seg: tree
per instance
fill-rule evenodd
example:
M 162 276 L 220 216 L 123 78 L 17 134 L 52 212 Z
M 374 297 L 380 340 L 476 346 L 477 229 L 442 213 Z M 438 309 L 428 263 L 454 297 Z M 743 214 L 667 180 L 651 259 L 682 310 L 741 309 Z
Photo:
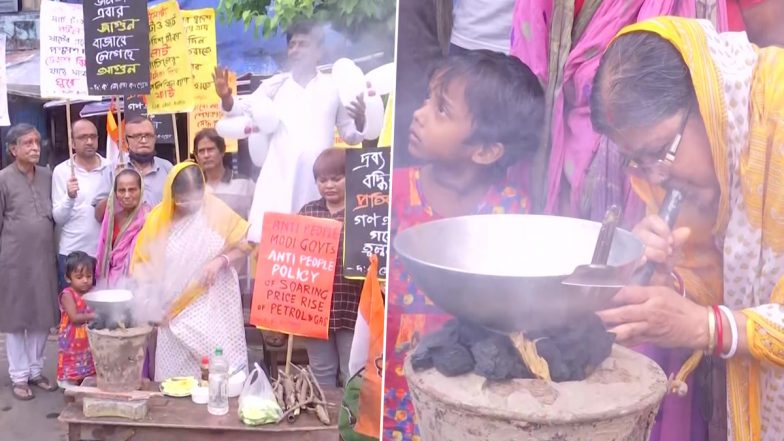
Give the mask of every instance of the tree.
M 218 8 L 219 16 L 223 22 L 243 21 L 246 31 L 254 25 L 254 35 L 258 38 L 260 30 L 263 36 L 268 38 L 278 31 L 283 32 L 295 21 L 301 19 L 310 19 L 330 23 L 333 29 L 344 34 L 350 39 L 370 32 L 377 35 L 382 32 L 388 34 L 383 37 L 388 41 L 394 42 L 396 0 L 221 0 Z

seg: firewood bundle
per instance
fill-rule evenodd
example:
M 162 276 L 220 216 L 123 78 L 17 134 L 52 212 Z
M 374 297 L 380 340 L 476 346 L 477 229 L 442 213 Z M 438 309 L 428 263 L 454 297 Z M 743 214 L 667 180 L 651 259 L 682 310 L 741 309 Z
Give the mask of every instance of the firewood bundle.
M 284 411 L 283 418 L 290 423 L 295 422 L 303 410 L 314 413 L 324 425 L 330 425 L 330 420 L 327 405 L 326 398 L 310 367 L 303 368 L 292 364 L 293 371 L 288 374 L 280 370 L 278 377 L 273 383 L 273 390 L 278 404 Z

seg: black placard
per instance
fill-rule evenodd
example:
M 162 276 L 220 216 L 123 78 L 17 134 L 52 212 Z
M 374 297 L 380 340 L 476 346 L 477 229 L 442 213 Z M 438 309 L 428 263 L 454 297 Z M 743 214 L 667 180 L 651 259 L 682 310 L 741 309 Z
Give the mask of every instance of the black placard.
M 147 115 L 147 109 L 143 95 L 132 95 L 124 97 L 126 119 L 130 119 L 136 116 L 141 116 L 149 118 L 153 123 L 155 127 L 156 137 L 156 143 L 174 144 L 174 135 L 173 122 L 170 114 L 152 115 Z
M 89 94 L 96 96 L 143 94 L 148 94 L 150 90 L 150 68 L 149 25 L 146 0 L 85 0 L 83 4 L 85 36 L 85 52 L 88 88 Z
M 346 277 L 355 278 L 366 277 L 369 265 L 369 256 L 375 254 L 378 258 L 378 274 L 381 279 L 386 279 L 386 272 L 389 236 L 390 148 L 348 148 L 347 152 L 346 165 L 346 207 L 344 255 L 344 271 Z

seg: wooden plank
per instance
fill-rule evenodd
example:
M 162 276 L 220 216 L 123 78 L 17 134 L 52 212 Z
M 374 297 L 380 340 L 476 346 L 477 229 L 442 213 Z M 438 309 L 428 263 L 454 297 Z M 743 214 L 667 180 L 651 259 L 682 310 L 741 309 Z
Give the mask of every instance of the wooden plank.
M 88 396 L 100 398 L 111 399 L 119 401 L 142 401 L 147 400 L 152 397 L 163 397 L 164 395 L 159 392 L 142 390 L 129 392 L 107 392 L 95 387 L 79 386 L 75 386 L 65 390 L 64 395 L 71 397 Z
M 331 429 L 312 432 L 305 431 L 287 432 L 273 432 L 261 434 L 253 431 L 231 431 L 196 429 L 157 428 L 149 427 L 135 427 L 131 429 L 122 427 L 98 424 L 77 425 L 80 430 L 79 438 L 74 438 L 82 441 L 107 440 L 138 441 L 213 441 L 219 439 L 229 439 L 233 441 L 256 441 L 260 440 L 269 441 L 339 441 L 339 433 L 337 427 L 332 427 Z
M 208 413 L 205 405 L 194 404 L 189 398 L 176 398 L 166 397 L 149 402 L 148 416 L 139 421 L 108 417 L 102 418 L 88 418 L 83 415 L 81 406 L 75 403 L 68 404 L 60 415 L 59 420 L 63 423 L 131 427 L 139 430 L 143 428 L 221 431 L 229 431 L 235 434 L 246 432 L 269 435 L 276 434 L 296 434 L 301 435 L 305 432 L 314 432 L 337 433 L 336 428 L 342 395 L 341 390 L 332 388 L 324 391 L 328 401 L 328 409 L 332 425 L 327 426 L 319 422 L 315 415 L 308 412 L 304 413 L 293 423 L 284 422 L 272 425 L 252 426 L 244 425 L 237 416 L 237 399 L 230 399 L 230 412 L 223 416 L 213 416 Z

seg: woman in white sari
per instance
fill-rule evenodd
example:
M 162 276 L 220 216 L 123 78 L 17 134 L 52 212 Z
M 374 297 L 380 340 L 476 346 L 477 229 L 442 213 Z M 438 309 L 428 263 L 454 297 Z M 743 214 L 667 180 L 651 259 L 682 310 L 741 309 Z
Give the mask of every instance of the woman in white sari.
M 137 292 L 144 297 L 149 311 L 159 311 L 164 317 L 147 317 L 159 323 L 154 362 L 154 380 L 159 381 L 176 376 L 199 375 L 200 361 L 204 355 L 213 355 L 217 347 L 221 348 L 231 367 L 238 367 L 247 361 L 244 325 L 238 279 L 233 264 L 242 261 L 251 249 L 245 241 L 248 224 L 222 201 L 206 193 L 204 177 L 198 166 L 190 161 L 176 165 L 170 172 L 164 190 L 162 202 L 152 210 L 138 238 L 132 261 L 131 272 L 140 285 Z

